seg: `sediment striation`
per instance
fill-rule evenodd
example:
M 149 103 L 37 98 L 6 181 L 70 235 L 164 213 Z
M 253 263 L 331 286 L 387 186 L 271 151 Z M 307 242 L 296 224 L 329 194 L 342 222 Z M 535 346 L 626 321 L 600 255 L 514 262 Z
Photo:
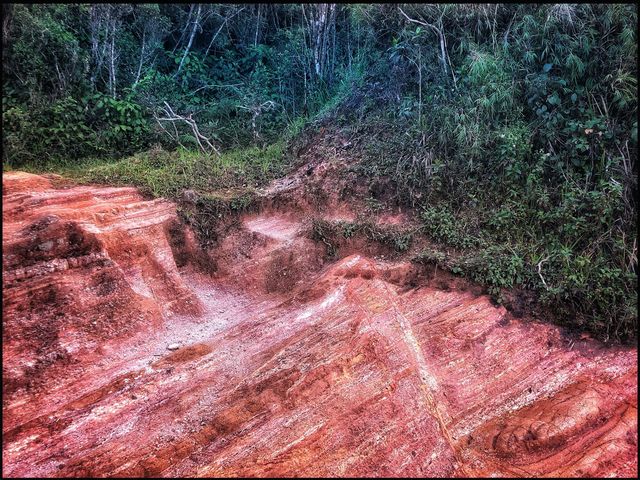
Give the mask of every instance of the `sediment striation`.
M 3 174 L 3 476 L 577 476 L 637 476 L 637 349 L 606 346 L 590 338 L 570 336 L 554 326 L 514 317 L 476 290 L 455 282 L 418 282 L 414 265 L 356 254 L 330 262 L 322 261 L 321 248 L 305 236 L 302 219 L 286 212 L 265 211 L 242 216 L 236 229 L 206 254 L 213 271 L 195 268 L 188 258 L 197 248 L 187 227 L 177 238 L 175 205 L 163 200 L 145 201 L 135 189 L 86 186 L 57 189 L 44 177 L 15 172 Z

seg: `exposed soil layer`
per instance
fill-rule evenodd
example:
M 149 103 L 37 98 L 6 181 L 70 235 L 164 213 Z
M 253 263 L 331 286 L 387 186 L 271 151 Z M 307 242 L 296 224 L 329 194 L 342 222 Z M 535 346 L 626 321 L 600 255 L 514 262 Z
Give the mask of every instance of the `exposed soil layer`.
M 91 187 L 54 188 L 46 178 L 22 173 L 3 174 L 3 476 L 637 476 L 637 349 L 624 347 L 607 347 L 589 338 L 571 339 L 554 326 L 512 316 L 472 286 L 437 272 L 422 272 L 414 265 L 355 253 L 332 263 L 325 260 L 324 247 L 306 237 L 303 213 L 265 206 L 261 212 L 242 215 L 237 226 L 209 252 L 200 251 L 192 232 L 178 222 L 173 204 L 162 200 L 144 201 L 135 189 Z M 334 208 L 326 216 L 341 214 Z

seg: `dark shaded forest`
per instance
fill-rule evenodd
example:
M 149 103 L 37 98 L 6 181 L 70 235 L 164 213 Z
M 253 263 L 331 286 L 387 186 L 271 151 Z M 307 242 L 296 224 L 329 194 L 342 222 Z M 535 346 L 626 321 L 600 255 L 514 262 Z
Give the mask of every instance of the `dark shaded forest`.
M 556 4 L 371 4 L 160 4 L 33 5 L 3 4 L 3 168 L 58 172 L 84 180 L 137 185 L 152 195 L 178 198 L 186 188 L 204 192 L 228 186 L 256 187 L 287 173 L 293 163 L 290 145 L 318 131 L 340 131 L 351 139 L 352 170 L 370 188 L 372 204 L 403 205 L 416 211 L 433 246 L 418 258 L 482 283 L 500 303 L 502 289 L 518 288 L 534 293 L 539 302 L 555 312 L 560 323 L 592 332 L 606 339 L 634 339 L 637 331 L 637 11 L 636 5 Z M 400 252 L 411 239 L 398 243 Z

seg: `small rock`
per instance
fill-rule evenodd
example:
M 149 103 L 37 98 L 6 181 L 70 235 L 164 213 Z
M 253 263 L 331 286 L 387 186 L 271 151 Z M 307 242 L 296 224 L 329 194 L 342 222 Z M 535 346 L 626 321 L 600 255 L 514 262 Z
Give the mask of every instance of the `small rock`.
M 180 345 L 176 343 L 174 343 L 167 346 L 168 351 L 169 350 L 176 350 L 180 348 Z
M 47 241 L 39 245 L 39 249 L 43 251 L 48 251 L 52 249 L 54 245 L 54 242 L 52 241 Z

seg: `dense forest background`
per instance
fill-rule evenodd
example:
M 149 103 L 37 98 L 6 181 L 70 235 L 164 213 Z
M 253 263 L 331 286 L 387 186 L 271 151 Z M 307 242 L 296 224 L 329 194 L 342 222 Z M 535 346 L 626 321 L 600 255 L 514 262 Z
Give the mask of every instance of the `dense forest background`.
M 256 186 L 287 171 L 286 148 L 289 141 L 321 126 L 339 129 L 353 138 L 354 172 L 371 185 L 372 201 L 407 205 L 419 212 L 427 234 L 438 247 L 422 253 L 424 258 L 487 285 L 492 294 L 514 286 L 532 291 L 567 324 L 587 328 L 605 338 L 635 338 L 637 327 L 637 7 L 633 5 L 558 4 L 392 5 L 293 4 L 33 5 L 5 4 L 3 8 L 3 167 L 62 170 L 95 179 L 135 183 L 157 195 L 177 196 L 184 188 L 206 189 L 222 180 Z M 377 194 L 382 183 L 391 197 Z

